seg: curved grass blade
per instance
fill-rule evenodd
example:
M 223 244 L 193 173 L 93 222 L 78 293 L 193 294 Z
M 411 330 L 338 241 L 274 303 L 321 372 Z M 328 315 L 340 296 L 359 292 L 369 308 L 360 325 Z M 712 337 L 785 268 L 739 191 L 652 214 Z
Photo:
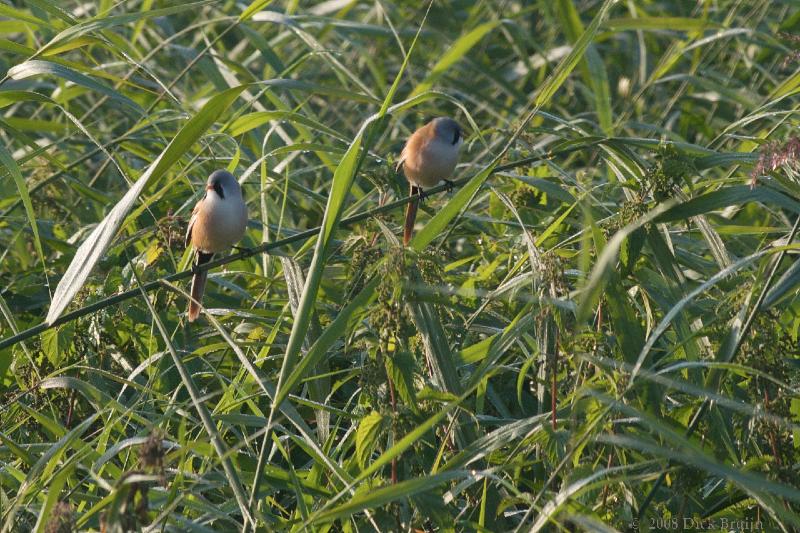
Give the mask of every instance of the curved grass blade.
M 469 471 L 456 470 L 417 478 L 400 482 L 396 484 L 365 492 L 338 506 L 314 517 L 307 521 L 308 525 L 328 523 L 335 520 L 345 518 L 363 510 L 376 508 L 387 503 L 399 500 L 428 491 L 445 483 L 472 476 Z
M 246 86 L 241 86 L 225 91 L 210 99 L 198 113 L 184 125 L 175 137 L 131 188 L 98 225 L 81 245 L 56 289 L 46 320 L 49 325 L 60 316 L 83 285 L 95 265 L 107 248 L 135 202 L 141 193 L 150 182 L 157 180 L 186 153 L 189 149 L 236 99 Z
M 748 186 L 743 185 L 724 188 L 708 193 L 696 197 L 672 207 L 656 218 L 654 222 L 661 222 L 681 220 L 733 205 L 741 205 L 750 202 L 758 202 L 775 207 L 781 207 L 796 213 L 800 213 L 800 203 L 779 191 L 766 187 L 759 187 L 752 189 Z
M 8 72 L 10 78 L 18 80 L 40 75 L 52 75 L 105 95 L 129 109 L 134 111 L 139 115 L 144 115 L 144 110 L 132 100 L 113 89 L 95 80 L 68 67 L 52 62 L 40 60 L 30 60 L 11 68 Z
M 89 33 L 96 32 L 114 27 L 155 17 L 161 17 L 193 10 L 213 2 L 215 0 L 204 0 L 204 1 L 184 3 L 164 8 L 146 10 L 135 13 L 129 13 L 112 16 L 102 16 L 94 20 L 82 22 L 62 31 L 54 37 L 43 48 L 39 50 L 39 54 L 53 53 L 53 49 L 64 47 L 69 42 L 77 39 Z

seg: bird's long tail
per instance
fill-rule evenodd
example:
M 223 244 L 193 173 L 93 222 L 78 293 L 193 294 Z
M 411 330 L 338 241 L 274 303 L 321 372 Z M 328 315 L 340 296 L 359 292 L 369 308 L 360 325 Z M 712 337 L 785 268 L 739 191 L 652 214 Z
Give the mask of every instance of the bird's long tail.
M 189 303 L 187 316 L 189 322 L 193 322 L 199 316 L 204 289 L 208 274 L 207 270 L 195 272 L 192 279 L 191 292 L 191 299 Z M 195 268 L 210 261 L 213 257 L 213 253 L 206 253 L 198 251 L 196 257 Z
M 404 246 L 408 246 L 412 236 L 418 207 L 419 199 L 414 199 L 407 204 L 403 240 Z M 421 191 L 418 187 L 411 185 L 410 190 L 410 195 L 412 196 L 417 194 Z

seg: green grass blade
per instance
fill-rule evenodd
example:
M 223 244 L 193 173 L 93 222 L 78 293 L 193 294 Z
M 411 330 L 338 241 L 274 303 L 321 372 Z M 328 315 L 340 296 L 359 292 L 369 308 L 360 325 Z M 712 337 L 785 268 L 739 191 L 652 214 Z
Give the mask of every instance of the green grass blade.
M 17 164 L 12 156 L 4 146 L 0 145 L 0 162 L 9 172 L 13 178 L 25 210 L 26 215 L 32 231 L 35 247 L 43 267 L 45 269 L 45 257 L 42 246 L 36 218 L 31 201 L 27 185 Z
M 309 525 L 316 524 L 322 524 L 347 517 L 361 511 L 378 507 L 387 503 L 397 501 L 414 495 L 423 493 L 443 484 L 469 476 L 470 472 L 460 471 L 452 471 L 444 473 L 431 475 L 400 482 L 393 485 L 372 490 L 354 497 L 345 503 L 311 518 Z
M 497 28 L 501 21 L 491 21 L 479 25 L 461 37 L 455 42 L 452 45 L 431 70 L 426 79 L 416 86 L 409 96 L 410 99 L 431 89 L 436 82 L 458 61 L 462 58 L 490 32 Z
M 88 276 L 107 248 L 132 207 L 148 184 L 159 179 L 173 165 L 177 162 L 235 100 L 244 88 L 243 86 L 228 90 L 214 97 L 184 126 L 170 143 L 81 245 L 56 289 L 45 321 L 50 324 L 61 315 L 85 282 Z
M 40 60 L 30 60 L 10 68 L 8 74 L 12 79 L 20 80 L 35 76 L 46 75 L 51 75 L 82 86 L 102 94 L 121 104 L 127 109 L 133 111 L 138 115 L 144 115 L 144 110 L 132 100 L 113 89 L 95 80 L 68 67 L 56 63 Z

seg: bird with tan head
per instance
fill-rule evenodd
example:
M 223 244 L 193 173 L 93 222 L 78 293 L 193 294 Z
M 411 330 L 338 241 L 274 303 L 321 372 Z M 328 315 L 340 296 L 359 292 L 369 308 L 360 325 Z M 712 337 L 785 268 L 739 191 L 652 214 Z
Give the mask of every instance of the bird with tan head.
M 410 185 L 410 194 L 423 196 L 425 188 L 433 187 L 441 181 L 449 183 L 448 179 L 452 174 L 458 161 L 459 151 L 463 142 L 461 129 L 457 122 L 447 116 L 434 119 L 414 132 L 409 138 L 406 143 L 397 166 L 398 170 L 402 166 L 404 174 Z M 412 235 L 418 206 L 418 200 L 413 200 L 407 205 L 404 229 L 404 246 L 408 245 Z
M 215 253 L 224 251 L 234 246 L 244 235 L 248 218 L 246 205 L 244 201 L 241 188 L 235 177 L 227 171 L 217 170 L 210 175 L 207 181 L 204 196 L 195 206 L 187 230 L 185 241 L 187 247 L 191 244 L 196 253 L 191 289 L 191 297 L 187 315 L 189 322 L 193 322 L 199 315 L 203 294 L 208 272 L 199 270 L 199 266 L 210 261 Z

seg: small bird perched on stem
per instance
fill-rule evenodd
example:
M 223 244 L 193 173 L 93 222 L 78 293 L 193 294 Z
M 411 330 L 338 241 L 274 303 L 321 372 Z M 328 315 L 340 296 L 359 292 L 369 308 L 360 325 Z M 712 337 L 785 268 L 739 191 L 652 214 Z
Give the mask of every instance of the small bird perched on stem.
M 207 179 L 205 196 L 195 205 L 187 230 L 185 241 L 187 247 L 190 243 L 196 252 L 196 259 L 193 268 L 194 273 L 191 288 L 191 298 L 187 313 L 189 322 L 193 322 L 199 315 L 201 302 L 207 277 L 207 271 L 198 269 L 201 265 L 210 261 L 215 254 L 233 247 L 244 235 L 248 218 L 246 205 L 243 198 L 241 187 L 233 175 L 223 170 L 216 170 Z
M 423 188 L 430 188 L 443 181 L 453 186 L 448 179 L 453 172 L 458 161 L 459 151 L 463 142 L 461 128 L 452 118 L 440 117 L 434 119 L 413 133 L 406 143 L 397 166 L 398 171 L 401 165 L 410 186 L 410 195 L 419 194 L 424 199 Z M 419 200 L 413 200 L 407 205 L 404 229 L 404 246 L 408 245 L 412 235 Z

